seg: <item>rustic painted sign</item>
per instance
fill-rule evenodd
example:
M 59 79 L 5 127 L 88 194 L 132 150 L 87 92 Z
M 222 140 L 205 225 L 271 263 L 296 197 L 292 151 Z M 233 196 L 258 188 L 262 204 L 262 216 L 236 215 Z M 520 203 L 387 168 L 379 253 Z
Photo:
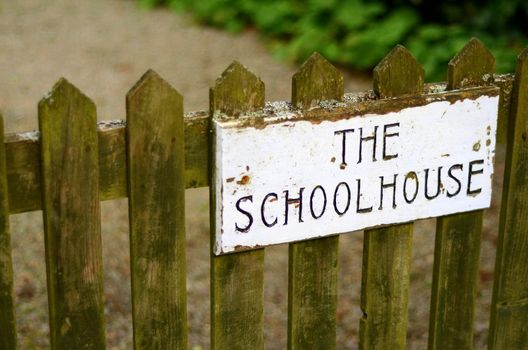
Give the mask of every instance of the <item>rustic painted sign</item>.
M 391 100 L 391 109 L 384 100 L 353 102 L 326 108 L 316 108 L 303 113 L 285 108 L 266 113 L 238 117 L 218 116 L 214 119 L 215 146 L 216 217 L 218 221 L 214 252 L 220 254 L 279 243 L 296 241 L 383 225 L 486 208 L 490 206 L 498 106 L 498 91 L 493 88 L 481 88 L 462 92 L 448 92 Z

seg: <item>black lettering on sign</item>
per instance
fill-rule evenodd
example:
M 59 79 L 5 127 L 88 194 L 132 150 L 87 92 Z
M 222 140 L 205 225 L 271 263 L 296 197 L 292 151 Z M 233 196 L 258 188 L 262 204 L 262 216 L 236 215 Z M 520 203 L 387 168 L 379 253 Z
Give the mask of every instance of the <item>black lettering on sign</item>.
M 364 208 L 361 208 L 360 200 L 362 195 L 361 190 L 361 180 L 359 179 L 357 179 L 357 189 L 356 212 L 359 213 L 367 213 L 372 211 L 373 207 L 373 206 L 368 207 Z
M 410 171 L 405 177 L 404 183 L 403 185 L 404 189 L 403 191 L 405 203 L 411 204 L 416 198 L 418 193 L 419 187 L 419 183 L 417 174 L 413 171 Z M 409 180 L 414 180 L 415 184 L 415 189 L 413 194 L 411 198 L 408 197 L 408 193 L 407 186 Z
M 396 202 L 396 186 L 397 174 L 394 174 L 393 181 L 392 183 L 384 183 L 384 176 L 380 176 L 381 183 L 380 192 L 380 204 L 378 209 L 381 210 L 383 209 L 383 202 L 384 190 L 388 188 L 392 188 L 393 189 L 392 193 L 393 193 L 392 203 L 392 207 L 395 208 L 397 207 Z
M 383 132 L 383 159 L 385 160 L 389 160 L 398 157 L 398 153 L 392 154 L 388 154 L 387 151 L 387 138 L 399 136 L 399 132 L 387 133 L 387 129 L 401 126 L 399 122 L 398 122 L 396 123 L 395 123 L 384 125 Z
M 296 204 L 299 209 L 299 222 L 304 222 L 302 218 L 303 199 L 302 194 L 303 196 L 304 187 L 301 187 L 299 191 L 299 197 L 295 198 L 289 198 L 289 191 L 287 190 L 284 191 L 285 197 L 285 216 L 284 225 L 288 225 L 289 207 L 290 204 Z
M 455 196 L 460 193 L 461 189 L 461 182 L 453 173 L 454 170 L 458 170 L 462 171 L 463 169 L 463 165 L 461 164 L 454 164 L 449 168 L 448 173 L 448 177 L 452 179 L 456 182 L 457 186 L 457 189 L 453 192 L 447 191 L 447 197 L 451 198 Z
M 366 141 L 373 141 L 372 152 L 372 161 L 375 162 L 376 160 L 376 150 L 377 132 L 378 126 L 376 126 L 375 125 L 373 134 L 370 136 L 363 136 L 363 128 L 360 128 L 359 149 L 359 157 L 358 164 L 361 163 L 362 159 L 362 154 L 363 142 Z
M 437 181 L 436 192 L 434 195 L 430 195 L 428 190 L 429 188 L 429 173 L 430 169 L 429 168 L 425 169 L 425 189 L 424 187 L 425 197 L 429 200 L 431 200 L 437 197 L 440 193 L 442 184 L 441 183 L 441 174 L 442 166 L 439 166 L 437 172 Z
M 346 162 L 346 134 L 354 132 L 354 129 L 342 129 L 344 130 L 339 130 L 334 132 L 335 136 L 336 135 L 342 134 L 342 146 L 341 153 L 342 157 L 341 164 L 341 168 L 342 168 L 346 167 L 347 163 Z
M 351 193 L 349 185 L 345 182 L 340 182 L 336 187 L 334 193 L 333 205 L 335 210 L 338 215 L 344 215 L 348 210 L 350 205 L 351 197 Z M 347 194 L 346 204 L 344 209 L 342 211 L 338 209 L 337 200 L 339 190 L 341 186 L 345 186 Z
M 322 186 L 318 185 L 313 189 L 311 194 L 310 197 L 310 208 L 311 214 L 314 219 L 319 219 L 324 213 L 326 208 L 327 202 L 327 197 L 324 189 Z M 314 210 L 314 206 L 313 202 L 315 194 L 318 189 L 320 190 L 323 196 L 323 206 L 320 213 L 317 215 Z
M 253 218 L 251 214 L 247 211 L 243 209 L 240 207 L 241 203 L 242 202 L 247 201 L 252 202 L 253 200 L 253 196 L 251 195 L 249 196 L 242 197 L 236 202 L 236 206 L 237 210 L 248 217 L 248 223 L 245 227 L 241 227 L 236 223 L 235 222 L 235 227 L 236 231 L 243 232 L 243 233 L 248 232 L 253 223 Z
M 475 195 L 481 192 L 483 188 L 473 189 L 471 188 L 472 182 L 472 177 L 475 175 L 479 174 L 483 174 L 483 168 L 477 169 L 479 170 L 474 170 L 473 167 L 474 165 L 483 164 L 484 160 L 482 159 L 478 159 L 480 160 L 475 160 L 470 162 L 469 165 L 468 179 L 467 188 L 467 195 Z
M 278 195 L 275 193 L 268 193 L 264 198 L 262 201 L 261 208 L 261 217 L 263 224 L 267 227 L 271 227 L 278 223 L 278 218 L 274 218 L 276 219 L 274 221 L 270 223 L 266 220 L 265 213 L 265 205 L 268 200 L 268 198 L 274 198 L 275 202 L 278 198 Z

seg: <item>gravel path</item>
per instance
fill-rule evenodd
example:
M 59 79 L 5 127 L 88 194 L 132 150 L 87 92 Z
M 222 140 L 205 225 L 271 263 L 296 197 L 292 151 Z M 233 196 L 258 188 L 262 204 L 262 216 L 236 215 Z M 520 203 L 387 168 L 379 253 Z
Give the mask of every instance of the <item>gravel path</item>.
M 220 73 L 235 59 L 249 67 L 267 83 L 267 100 L 288 100 L 290 95 L 290 78 L 297 67 L 277 63 L 259 40 L 255 32 L 234 36 L 213 29 L 196 26 L 187 19 L 164 10 L 141 11 L 133 0 L 6 0 L 3 4 L 0 0 L 0 108 L 5 118 L 7 131 L 24 131 L 37 128 L 37 103 L 61 76 L 66 77 L 96 102 L 100 120 L 125 118 L 125 94 L 148 68 L 153 68 L 183 94 L 186 111 L 206 109 L 208 105 L 208 89 Z M 41 213 L 37 212 L 12 216 L 12 227 L 20 349 L 47 349 L 47 310 L 43 239 Z M 128 220 L 125 200 L 104 202 L 102 207 L 107 335 L 109 349 L 131 349 L 131 333 L 128 240 Z M 196 349 L 209 348 L 209 289 L 208 218 L 207 193 L 204 189 L 187 191 L 188 267 L 190 347 Z M 338 321 L 338 343 L 340 349 L 357 348 L 361 268 L 362 234 L 341 236 L 340 279 Z M 433 221 L 423 221 L 416 226 L 411 292 L 409 346 L 418 349 L 426 346 L 434 235 Z M 266 349 L 282 349 L 286 347 L 287 279 L 287 246 L 267 248 L 265 284 L 266 336 Z M 483 346 L 486 333 L 493 263 L 493 243 L 496 235 L 493 218 L 485 230 L 477 328 L 477 347 Z M 346 75 L 346 91 L 364 90 L 369 87 L 369 80 L 363 77 Z M 492 211 L 497 212 L 496 204 Z
M 194 25 L 187 19 L 165 10 L 144 11 L 137 8 L 135 0 L 93 0 L 89 1 L 71 0 L 10 0 L 5 2 L 0 13 L 0 99 L 0 107 L 7 121 L 8 131 L 17 131 L 36 127 L 36 103 L 62 75 L 66 77 L 96 102 L 100 119 L 112 119 L 123 118 L 125 114 L 124 95 L 147 69 L 153 68 L 183 94 L 186 110 L 206 109 L 208 105 L 208 89 L 220 73 L 235 59 L 246 65 L 262 78 L 267 85 L 267 100 L 290 99 L 290 78 L 296 68 L 278 63 L 260 42 L 254 33 L 246 33 L 240 36 L 234 36 L 215 30 Z M 348 90 L 361 90 L 369 83 L 366 79 L 360 81 L 348 79 Z

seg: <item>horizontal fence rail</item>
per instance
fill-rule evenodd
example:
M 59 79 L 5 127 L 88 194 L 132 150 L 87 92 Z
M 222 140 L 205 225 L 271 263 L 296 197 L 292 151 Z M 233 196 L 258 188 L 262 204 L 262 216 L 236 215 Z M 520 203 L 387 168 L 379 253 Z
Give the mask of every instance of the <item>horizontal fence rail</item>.
M 42 209 L 40 193 L 41 189 L 40 177 L 41 173 L 39 159 L 39 131 L 21 133 L 7 134 L 5 138 L 7 170 L 9 185 L 10 214 L 26 212 Z M 126 158 L 125 134 L 126 122 L 122 120 L 98 122 L 100 183 L 101 201 L 109 200 L 127 197 Z M 185 188 L 191 188 L 205 187 L 209 185 L 208 171 L 208 147 L 209 112 L 194 112 L 185 114 L 184 120 L 185 154 Z M 501 88 L 501 100 L 499 111 L 498 141 L 504 143 L 506 139 L 505 135 L 509 117 L 511 93 L 514 78 L 512 74 L 495 76 L 490 84 Z M 359 93 L 348 93 L 344 95 L 343 102 L 352 104 L 375 99 L 373 90 Z M 289 111 L 303 114 L 299 110 L 283 103 L 267 103 L 262 112 L 272 114 L 285 108 Z M 447 84 L 425 84 L 423 94 L 445 91 Z M 315 107 L 309 112 L 315 114 L 320 113 Z
M 0 115 L 0 350 L 16 350 L 16 333 L 9 223 L 9 215 L 42 209 L 44 221 L 51 349 L 105 349 L 105 338 L 100 217 L 100 201 L 128 197 L 129 203 L 133 329 L 134 349 L 184 349 L 188 348 L 185 225 L 185 189 L 210 186 L 211 232 L 216 231 L 215 144 L 211 124 L 214 117 L 232 121 L 246 116 L 275 116 L 287 113 L 299 120 L 329 120 L 338 115 L 357 116 L 366 111 L 383 113 L 434 100 L 441 92 L 443 99 L 452 102 L 477 91 L 500 91 L 497 141 L 508 145 L 489 339 L 489 349 L 523 349 L 527 347 L 528 273 L 525 262 L 528 252 L 527 217 L 526 132 L 528 84 L 528 48 L 519 57 L 516 74 L 494 75 L 495 60 L 481 42 L 473 38 L 449 63 L 447 84 L 424 84 L 424 70 L 404 46 L 397 46 L 375 67 L 373 91 L 344 95 L 342 74 L 319 54 L 312 55 L 292 77 L 292 102 L 265 102 L 265 87 L 260 78 L 236 61 L 221 74 L 210 91 L 210 111 L 183 114 L 183 97 L 152 70 L 147 72 L 127 95 L 127 123 L 120 120 L 96 123 L 95 103 L 63 78 L 39 104 L 39 131 L 4 135 Z M 482 228 L 483 210 L 438 218 L 436 236 L 428 349 L 471 349 L 473 345 L 473 325 Z M 365 230 L 360 306 L 363 313 L 359 326 L 360 349 L 406 349 L 408 293 L 410 283 L 413 222 Z M 337 235 L 289 244 L 288 299 L 288 349 L 336 349 L 336 323 L 339 239 Z M 214 251 L 214 234 L 211 234 L 211 349 L 264 349 L 264 248 L 217 256 Z

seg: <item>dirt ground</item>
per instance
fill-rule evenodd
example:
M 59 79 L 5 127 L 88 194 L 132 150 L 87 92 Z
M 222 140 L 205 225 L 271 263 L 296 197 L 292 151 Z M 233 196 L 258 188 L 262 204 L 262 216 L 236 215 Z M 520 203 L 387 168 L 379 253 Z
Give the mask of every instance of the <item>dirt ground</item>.
M 37 102 L 61 76 L 66 77 L 96 102 L 100 120 L 125 118 L 125 94 L 148 68 L 153 68 L 184 95 L 186 111 L 206 109 L 208 105 L 208 89 L 220 73 L 235 59 L 246 65 L 266 82 L 268 100 L 289 100 L 291 88 L 290 78 L 297 67 L 277 62 L 253 32 L 234 36 L 212 29 L 194 25 L 189 19 L 164 10 L 142 11 L 132 0 L 6 0 L 0 1 L 0 106 L 8 132 L 32 130 L 37 127 Z M 41 212 L 11 216 L 18 326 L 20 349 L 49 349 L 43 236 Z M 103 203 L 102 209 L 107 337 L 108 349 L 132 349 L 128 241 L 128 220 L 125 199 Z M 206 189 L 187 190 L 187 220 L 190 347 L 194 349 L 209 349 L 209 297 L 208 198 Z M 409 349 L 426 349 L 434 241 L 434 220 L 416 223 L 411 280 L 409 319 Z M 338 324 L 338 349 L 357 349 L 361 271 L 362 233 L 341 236 Z M 267 349 L 286 349 L 287 287 L 287 246 L 267 248 L 265 284 L 265 337 Z M 477 349 L 484 348 L 489 318 L 498 208 L 496 202 L 500 191 L 496 191 L 494 206 L 487 212 L 483 240 L 475 338 Z M 370 86 L 370 80 L 362 76 L 345 74 L 346 91 L 364 90 Z

